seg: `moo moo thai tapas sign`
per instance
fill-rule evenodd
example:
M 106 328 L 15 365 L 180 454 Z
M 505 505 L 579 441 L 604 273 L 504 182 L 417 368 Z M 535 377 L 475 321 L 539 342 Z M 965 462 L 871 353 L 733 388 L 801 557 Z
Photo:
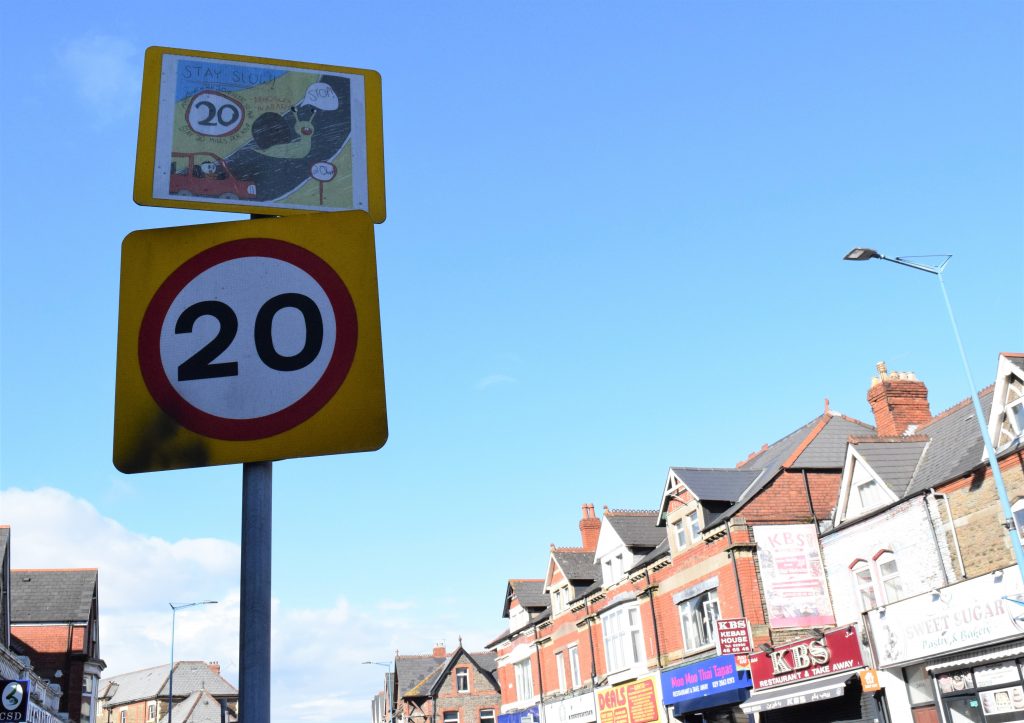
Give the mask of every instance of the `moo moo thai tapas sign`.
M 781 646 L 769 652 L 760 652 L 750 656 L 750 666 L 754 689 L 758 690 L 790 684 L 809 679 L 847 671 L 852 672 L 865 666 L 856 626 L 849 626 L 825 634 L 821 640 L 813 638 Z

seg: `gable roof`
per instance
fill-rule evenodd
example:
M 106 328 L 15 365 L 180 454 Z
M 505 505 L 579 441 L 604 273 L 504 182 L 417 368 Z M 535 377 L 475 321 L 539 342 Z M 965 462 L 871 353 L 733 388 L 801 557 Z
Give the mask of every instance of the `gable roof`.
M 165 664 L 160 666 L 144 669 L 102 679 L 100 683 L 100 699 L 108 699 L 108 706 L 115 706 L 137 701 L 167 697 L 170 665 Z M 214 671 L 203 661 L 176 661 L 174 665 L 174 689 L 176 695 L 186 696 L 197 691 L 204 690 L 215 696 L 228 697 L 238 697 L 238 689 Z
M 544 579 L 509 579 L 507 588 L 502 617 L 508 618 L 512 598 L 517 599 L 522 607 L 529 612 L 542 610 L 548 606 L 549 598 L 544 592 Z
M 444 658 L 431 656 L 396 656 L 396 670 L 399 677 L 398 698 L 417 697 L 435 697 L 451 669 L 459 660 L 464 659 L 472 664 L 494 688 L 497 694 L 500 690 L 495 676 L 497 654 L 491 651 L 469 653 L 461 646 Z
M 593 552 L 578 548 L 554 548 L 551 552 L 551 557 L 561 570 L 566 579 L 572 584 L 583 583 L 590 583 L 599 578 L 600 574 L 599 566 L 594 562 Z
M 446 661 L 446 657 L 435 657 L 431 655 L 401 655 L 395 657 L 395 669 L 397 680 L 397 697 L 402 698 L 407 696 L 430 676 L 441 668 Z
M 470 653 L 459 646 L 449 657 L 446 663 L 431 676 L 429 683 L 431 697 L 436 697 L 440 689 L 451 670 L 460 660 L 464 660 L 472 664 L 487 682 L 493 687 L 496 694 L 501 692 L 495 676 L 497 665 L 496 660 L 497 656 L 495 652 L 489 651 L 474 653 Z
M 11 624 L 88 622 L 92 611 L 92 601 L 97 592 L 98 573 L 96 569 L 40 570 L 11 570 Z
M 740 469 L 758 469 L 762 471 L 733 504 L 719 513 L 705 517 L 705 530 L 736 514 L 742 507 L 766 487 L 783 469 L 830 470 L 841 470 L 845 463 L 846 443 L 850 436 L 874 431 L 873 427 L 858 420 L 825 410 L 823 414 L 807 423 L 771 445 L 767 446 L 747 460 L 736 466 Z
M 908 437 L 882 438 L 850 438 L 850 444 L 854 446 L 857 452 L 878 476 L 883 483 L 891 489 L 896 496 L 902 498 L 909 487 L 923 455 L 929 443 L 928 437 L 923 435 L 915 435 Z
M 199 690 L 193 692 L 182 701 L 174 703 L 172 707 L 173 719 L 176 723 L 220 723 L 221 717 L 221 706 L 219 701 L 206 690 Z M 237 716 L 231 709 L 227 708 L 226 720 L 230 723 L 237 720 Z M 168 719 L 166 712 L 160 719 L 160 723 L 166 723 Z
M 930 441 L 912 481 L 904 493 L 906 497 L 953 480 L 958 479 L 983 463 L 984 445 L 971 399 L 966 399 L 937 416 L 918 430 L 918 434 L 928 435 Z M 993 387 L 989 386 L 978 394 L 985 419 L 991 414 Z
M 742 493 L 761 473 L 762 469 L 711 468 L 689 467 L 672 467 L 671 470 L 682 483 L 700 500 L 734 502 Z
M 626 547 L 633 551 L 648 550 L 657 546 L 662 540 L 666 539 L 664 530 L 657 526 L 658 512 L 654 510 L 610 510 L 605 506 L 604 511 L 604 521 L 611 526 Z

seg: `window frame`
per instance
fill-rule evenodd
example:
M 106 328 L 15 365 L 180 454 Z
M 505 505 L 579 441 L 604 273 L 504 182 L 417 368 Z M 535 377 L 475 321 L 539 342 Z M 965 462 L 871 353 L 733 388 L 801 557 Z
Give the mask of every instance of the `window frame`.
M 605 655 L 606 673 L 612 673 L 631 668 L 646 662 L 646 652 L 643 637 L 643 622 L 639 603 L 619 606 L 601 616 L 602 634 Z
M 695 543 L 701 539 L 701 525 L 699 509 L 695 509 L 686 515 L 687 522 L 691 539 L 691 543 Z
M 496 723 L 496 711 L 492 708 L 487 709 L 479 709 L 478 714 L 478 723 Z
M 893 551 L 886 549 L 878 552 L 873 559 L 878 576 L 877 591 L 881 593 L 881 601 L 877 604 L 887 604 L 896 602 L 904 597 L 904 593 L 901 574 L 897 560 Z M 897 591 L 895 595 L 890 595 L 889 582 L 895 579 Z M 882 566 L 887 563 L 891 563 L 895 571 L 891 573 L 884 573 Z
M 457 710 L 447 710 L 443 711 L 442 716 L 442 723 L 459 723 L 460 719 L 460 711 L 456 709 Z M 449 717 L 454 714 L 454 718 Z
M 455 669 L 455 688 L 457 693 L 466 693 L 470 692 L 469 670 L 468 666 L 460 666 Z M 464 681 L 464 687 L 461 686 Z
M 672 523 L 676 547 L 681 550 L 688 546 L 688 541 L 685 518 L 680 518 Z
M 581 688 L 582 683 L 578 644 L 573 644 L 567 647 L 570 675 L 573 689 Z
M 711 588 L 683 600 L 677 604 L 684 650 L 688 653 L 705 649 L 715 645 L 716 621 L 721 618 L 720 604 L 716 588 Z M 695 632 L 698 640 L 690 640 Z
M 876 608 L 879 603 L 879 593 L 877 584 L 871 564 L 866 560 L 859 558 L 852 562 L 849 567 L 856 600 L 859 611 L 864 612 Z M 873 604 L 867 606 L 865 592 L 870 592 L 870 600 Z M 866 581 L 860 578 L 861 573 L 867 573 Z
M 523 701 L 531 699 L 534 695 L 533 691 L 532 664 L 530 658 L 526 658 L 513 664 L 513 668 L 516 688 L 516 701 Z
M 556 672 L 558 684 L 558 692 L 565 692 L 567 689 L 566 685 L 567 681 L 565 666 L 565 656 L 564 651 L 557 651 L 554 655 Z

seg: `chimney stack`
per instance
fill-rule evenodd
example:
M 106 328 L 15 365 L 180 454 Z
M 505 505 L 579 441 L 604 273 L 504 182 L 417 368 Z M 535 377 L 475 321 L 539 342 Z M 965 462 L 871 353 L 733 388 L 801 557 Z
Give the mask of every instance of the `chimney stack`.
M 446 649 L 443 642 L 438 642 L 435 646 L 432 653 L 433 657 L 438 658 L 446 658 L 447 654 Z
M 221 667 L 218 661 L 212 661 L 208 663 L 208 666 L 213 673 L 220 676 Z
M 875 366 L 879 376 L 873 378 L 867 395 L 867 399 L 873 411 L 878 435 L 883 437 L 900 436 L 906 433 L 910 427 L 916 428 L 929 422 L 931 417 L 926 386 L 911 372 L 888 372 L 884 362 L 880 362 Z
M 587 551 L 595 551 L 596 549 L 601 526 L 601 522 L 596 516 L 593 504 L 584 504 L 582 507 L 582 517 L 579 524 L 583 548 Z

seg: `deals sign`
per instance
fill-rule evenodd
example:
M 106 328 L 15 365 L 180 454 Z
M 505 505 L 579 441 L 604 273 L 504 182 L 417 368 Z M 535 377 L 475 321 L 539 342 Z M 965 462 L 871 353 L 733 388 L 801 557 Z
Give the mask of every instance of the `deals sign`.
M 377 224 L 385 219 L 381 94 L 380 76 L 375 71 L 151 46 L 146 53 L 134 193 L 138 204 L 274 215 L 319 211 L 366 210 Z
M 114 428 L 114 465 L 127 473 L 373 450 L 386 443 L 387 429 L 373 225 L 366 212 L 353 211 L 133 232 L 123 241 Z

